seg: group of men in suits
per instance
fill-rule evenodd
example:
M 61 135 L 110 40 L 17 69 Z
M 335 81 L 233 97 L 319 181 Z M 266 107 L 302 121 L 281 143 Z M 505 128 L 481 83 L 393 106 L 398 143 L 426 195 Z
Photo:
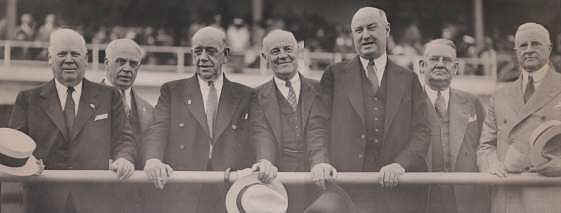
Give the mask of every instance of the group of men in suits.
M 115 187 L 107 184 L 87 185 L 26 183 L 25 199 L 32 212 L 225 212 L 224 200 L 228 184 L 192 184 L 164 186 L 175 170 L 208 171 L 227 171 L 250 168 L 265 184 L 275 178 L 278 172 L 310 172 L 316 186 L 288 186 L 289 212 L 319 212 L 307 208 L 315 194 L 336 178 L 337 172 L 380 172 L 379 186 L 342 185 L 360 212 L 489 212 L 491 205 L 493 212 L 525 212 L 525 207 L 516 200 L 504 202 L 505 197 L 521 199 L 521 190 L 498 187 L 491 190 L 485 186 L 413 185 L 399 185 L 399 177 L 406 172 L 487 172 L 503 177 L 509 172 L 526 172 L 530 168 L 523 152 L 517 159 L 506 154 L 513 143 L 525 141 L 538 124 L 546 120 L 561 119 L 561 91 L 557 83 L 561 78 L 549 63 L 551 44 L 547 30 L 540 25 L 531 23 L 520 26 L 516 34 L 516 51 L 523 71 L 519 80 L 496 91 L 486 112 L 477 96 L 450 87 L 452 79 L 459 69 L 454 42 L 444 39 L 437 39 L 427 43 L 420 65 L 422 84 L 417 75 L 389 60 L 386 49 L 391 27 L 384 10 L 366 6 L 355 13 L 351 22 L 351 30 L 357 57 L 328 67 L 319 82 L 306 78 L 298 69 L 299 48 L 292 32 L 274 29 L 263 40 L 262 55 L 273 72 L 273 79 L 254 89 L 229 80 L 222 70 L 230 54 L 224 31 L 213 27 L 205 27 L 193 34 L 191 52 L 196 73 L 192 77 L 164 83 L 155 108 L 143 100 L 132 87 L 138 73 L 144 53 L 134 41 L 126 39 L 113 40 L 106 48 L 106 77 L 98 85 L 84 78 L 87 61 L 85 42 L 82 36 L 69 29 L 56 30 L 51 36 L 49 47 L 49 63 L 55 78 L 42 86 L 19 93 L 9 122 L 9 126 L 30 135 L 38 143 L 35 156 L 44 161 L 46 169 L 114 170 L 121 179 L 128 178 L 136 168 L 144 171 L 156 187 Z

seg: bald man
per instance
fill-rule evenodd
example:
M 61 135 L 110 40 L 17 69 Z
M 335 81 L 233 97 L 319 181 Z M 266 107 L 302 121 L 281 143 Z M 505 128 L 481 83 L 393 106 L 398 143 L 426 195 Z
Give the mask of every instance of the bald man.
M 119 93 L 116 89 L 91 82 L 84 78 L 87 62 L 87 51 L 83 37 L 75 31 L 68 29 L 61 29 L 51 33 L 49 45 L 49 64 L 53 72 L 54 79 L 36 88 L 19 93 L 9 122 L 9 127 L 17 129 L 31 136 L 37 144 L 37 148 L 34 154 L 36 158 L 42 159 L 47 170 L 104 170 L 111 169 L 116 171 L 119 178 L 124 179 L 131 175 L 134 170 L 135 147 L 133 134 L 127 121 L 122 100 Z M 25 185 L 27 212 L 112 212 L 115 205 L 110 205 L 113 201 L 110 196 L 111 185 L 106 184 L 84 185 L 74 185 L 50 183 L 46 184 L 39 183 Z M 104 202 L 108 205 L 98 205 Z
M 420 72 L 424 78 L 426 92 L 431 104 L 427 109 L 431 128 L 430 147 L 427 158 L 427 163 L 431 172 L 478 172 L 476 154 L 485 113 L 483 106 L 477 96 L 451 87 L 451 81 L 459 70 L 459 63 L 456 57 L 456 47 L 452 41 L 447 39 L 436 39 L 426 43 L 424 54 L 420 64 Z M 474 212 L 485 213 L 489 212 L 489 192 L 487 186 L 477 185 L 442 185 L 436 184 L 430 186 L 428 209 L 427 213 L 470 213 Z
M 426 110 L 428 106 L 428 99 L 420 84 L 416 74 L 388 60 L 386 48 L 390 32 L 390 25 L 383 10 L 371 7 L 366 7 L 358 10 L 354 15 L 351 22 L 351 30 L 357 57 L 352 60 L 335 64 L 327 68 L 321 79 L 322 97 L 327 112 L 313 114 L 310 122 L 327 123 L 322 130 L 316 130 L 317 134 L 331 134 L 321 137 L 325 140 L 330 138 L 329 146 L 330 150 L 329 160 L 339 172 L 380 172 L 379 185 L 361 185 L 344 187 L 362 212 L 418 212 L 425 207 L 426 186 L 397 186 L 399 176 L 406 172 L 422 172 L 427 171 L 425 159 L 429 143 L 428 137 L 429 129 Z
M 312 135 L 307 134 L 309 116 L 319 91 L 319 82 L 304 77 L 298 70 L 298 58 L 299 50 L 296 40 L 291 32 L 280 30 L 272 30 L 263 40 L 262 54 L 274 74 L 273 79 L 265 83 L 257 88 L 257 97 L 251 105 L 250 116 L 250 142 L 255 146 L 257 162 L 253 167 L 257 170 L 262 181 L 267 182 L 275 178 L 277 171 L 286 172 L 303 172 L 312 171 L 313 178 L 321 185 L 323 181 L 333 179 L 337 171 L 327 161 L 327 144 L 320 140 L 314 140 Z M 308 194 L 312 192 L 306 186 L 288 186 L 289 207 L 287 212 L 303 212 L 308 203 Z
M 234 170 L 250 167 L 250 163 L 254 158 L 252 148 L 248 145 L 247 130 L 248 107 L 254 92 L 251 88 L 228 80 L 222 72 L 222 66 L 227 60 L 229 53 L 224 32 L 214 27 L 205 27 L 196 32 L 192 38 L 192 47 L 191 51 L 196 72 L 193 77 L 165 83 L 161 88 L 161 92 L 155 111 L 155 121 L 148 131 L 144 140 L 144 154 L 146 161 L 144 172 L 153 180 L 156 187 L 162 189 L 154 192 L 147 200 L 148 204 L 145 210 L 149 212 L 225 212 L 224 199 L 227 191 L 223 184 L 199 184 L 177 185 L 163 188 L 166 181 L 172 174 L 174 170 L 209 171 L 223 171 L 229 168 Z
M 550 37 L 548 30 L 540 24 L 532 23 L 526 23 L 519 26 L 515 35 L 515 48 L 521 71 L 520 77 L 516 81 L 507 84 L 493 94 L 488 109 L 482 132 L 478 154 L 478 164 L 481 171 L 502 177 L 506 177 L 510 173 L 527 173 L 531 167 L 528 157 L 530 148 L 529 139 L 533 131 L 543 122 L 551 120 L 561 120 L 561 74 L 556 72 L 549 59 L 552 48 Z M 528 198 L 530 188 L 504 187 L 495 187 L 492 194 L 491 213 L 514 213 L 547 212 L 532 208 L 537 207 L 547 208 L 550 204 L 558 203 L 560 189 L 555 187 L 549 188 L 554 191 L 541 191 L 536 198 L 539 202 L 525 202 L 524 199 Z M 559 210 L 559 206 L 551 209 Z

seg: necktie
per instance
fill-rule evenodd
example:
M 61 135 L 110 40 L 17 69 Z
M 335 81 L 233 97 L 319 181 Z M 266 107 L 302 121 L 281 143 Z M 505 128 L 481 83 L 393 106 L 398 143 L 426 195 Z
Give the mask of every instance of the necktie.
M 524 93 L 524 103 L 528 103 L 527 102 L 531 97 L 535 91 L 534 79 L 533 78 L 530 74 L 528 77 L 528 81 L 525 92 Z
M 213 137 L 213 125 L 216 112 L 217 111 L 218 99 L 217 91 L 215 86 L 214 81 L 208 81 L 209 91 L 208 91 L 206 107 L 207 124 L 209 129 L 210 136 Z
M 293 110 L 296 111 L 298 103 L 298 101 L 293 87 L 292 86 L 290 81 L 285 81 L 285 85 L 289 90 L 288 94 L 287 99 Z
M 370 60 L 367 66 L 368 72 L 368 78 L 370 81 L 372 85 L 374 92 L 378 92 L 377 91 L 379 87 L 379 82 L 378 77 L 376 73 L 376 66 L 374 60 Z
M 126 93 L 126 91 L 122 89 L 120 89 L 120 90 L 122 96 L 122 100 L 127 118 L 130 118 L 131 110 L 131 106 L 130 108 L 129 102 L 127 98 L 125 91 Z
M 447 111 L 446 106 L 445 99 L 443 96 L 441 91 L 439 90 L 437 93 L 437 97 L 435 101 L 435 109 L 437 113 L 438 113 L 440 117 L 444 117 L 446 115 Z
M 75 91 L 73 87 L 68 87 L 67 89 L 67 93 L 66 100 L 64 108 L 64 116 L 65 118 L 68 135 L 71 135 L 71 131 L 74 123 L 75 117 L 75 103 L 72 97 L 73 92 Z

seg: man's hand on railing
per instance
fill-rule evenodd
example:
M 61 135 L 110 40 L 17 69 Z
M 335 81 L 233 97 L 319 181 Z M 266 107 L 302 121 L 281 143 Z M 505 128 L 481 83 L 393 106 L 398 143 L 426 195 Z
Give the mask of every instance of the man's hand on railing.
M 502 178 L 507 177 L 507 173 L 508 174 L 505 167 L 503 163 L 497 162 L 499 163 L 495 163 L 490 166 L 487 172 L 491 174 Z
M 173 170 L 169 165 L 162 162 L 158 159 L 150 159 L 146 161 L 145 165 L 144 170 L 149 179 L 154 182 L 155 187 L 159 189 L 163 189 L 167 181 L 173 172 Z
M 381 168 L 379 172 L 380 174 L 379 180 L 379 184 L 383 187 L 387 187 L 391 188 L 397 186 L 399 182 L 399 176 L 400 176 L 405 173 L 405 170 L 400 164 L 396 163 L 392 163 Z
M 321 163 L 314 165 L 311 169 L 311 171 L 312 181 L 323 190 L 327 189 L 325 183 L 326 181 L 330 182 L 334 182 L 337 174 L 337 170 L 331 165 L 327 163 Z
M 134 166 L 131 162 L 123 158 L 118 158 L 118 159 L 112 162 L 109 167 L 109 170 L 115 171 L 120 180 L 122 180 L 126 179 L 132 175 L 134 171 L 135 171 Z
M 276 178 L 278 172 L 278 168 L 275 166 L 269 161 L 265 159 L 261 159 L 251 167 L 251 170 L 258 173 L 258 178 L 261 182 L 265 183 L 269 183 L 275 178 Z

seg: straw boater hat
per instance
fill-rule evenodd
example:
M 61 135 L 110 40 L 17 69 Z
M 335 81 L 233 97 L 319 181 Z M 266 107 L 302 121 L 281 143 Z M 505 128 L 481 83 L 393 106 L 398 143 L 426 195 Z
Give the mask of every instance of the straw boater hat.
M 0 172 L 18 176 L 27 176 L 35 174 L 40 170 L 40 165 L 33 155 L 36 145 L 32 138 L 25 134 L 17 130 L 8 128 L 0 128 Z
M 244 177 L 238 180 L 232 185 L 227 193 L 225 203 L 226 201 L 226 208 L 228 213 L 286 213 L 288 205 L 287 192 L 281 182 L 275 179 L 268 184 L 263 183 L 257 178 L 257 174 L 253 174 Z
M 555 120 L 551 120 L 540 125 L 532 134 L 530 140 L 531 149 L 530 150 L 530 161 L 532 165 L 532 169 L 545 176 L 561 176 L 561 121 Z

